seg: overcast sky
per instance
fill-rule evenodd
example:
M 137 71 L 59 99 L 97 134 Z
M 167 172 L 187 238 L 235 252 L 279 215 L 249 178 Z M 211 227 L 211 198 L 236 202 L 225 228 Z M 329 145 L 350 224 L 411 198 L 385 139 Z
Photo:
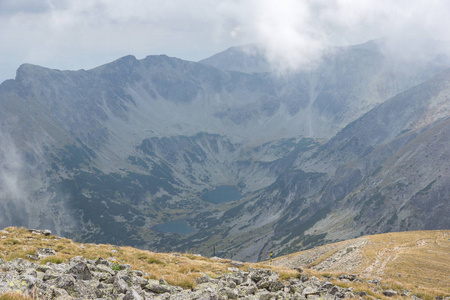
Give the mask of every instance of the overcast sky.
M 407 50 L 409 41 L 418 38 L 450 40 L 450 1 L 446 0 L 235 0 L 126 0 L 0 0 L 0 82 L 15 77 L 15 71 L 23 63 L 31 63 L 58 69 L 89 69 L 129 54 L 142 58 L 148 55 L 163 54 L 196 61 L 233 46 L 257 42 L 262 44 L 270 61 L 284 67 L 301 66 L 317 58 L 326 45 L 342 45 L 355 44 L 382 37 L 390 37 L 392 51 Z

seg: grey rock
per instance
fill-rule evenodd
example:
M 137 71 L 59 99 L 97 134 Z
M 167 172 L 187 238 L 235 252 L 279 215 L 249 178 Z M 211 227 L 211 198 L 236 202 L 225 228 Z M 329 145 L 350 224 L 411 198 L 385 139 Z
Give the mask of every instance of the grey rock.
M 124 298 L 122 299 L 125 300 L 142 300 L 143 298 L 134 290 L 129 290 L 126 294 Z
M 321 284 L 321 289 L 328 290 L 332 289 L 333 288 L 333 284 L 332 283 L 327 281 L 328 282 L 323 282 L 325 283 Z
M 52 283 L 58 288 L 60 288 L 65 290 L 71 295 L 75 293 L 75 284 L 76 280 L 75 279 L 72 275 L 65 274 L 63 275 L 62 275 L 53 280 Z M 51 284 L 50 282 L 49 280 L 49 284 Z
M 339 276 L 339 279 L 343 281 L 346 280 L 350 281 L 354 281 L 356 279 L 356 275 L 353 274 L 349 275 L 343 274 Z
M 121 264 L 120 266 L 119 264 L 119 269 L 122 270 L 131 270 L 132 268 L 132 266 L 128 264 Z
M 51 235 L 51 231 L 49 230 L 43 230 L 33 229 L 29 229 L 28 231 L 34 234 L 41 234 L 47 236 Z
M 353 293 L 351 288 L 345 289 L 334 286 L 329 282 L 321 282 L 315 277 L 299 279 L 294 277 L 288 281 L 282 282 L 278 280 L 278 273 L 265 269 L 254 269 L 250 268 L 245 272 L 240 270 L 231 274 L 224 274 L 217 279 L 213 279 L 206 275 L 198 279 L 198 286 L 192 291 L 169 285 L 164 279 L 156 280 L 148 280 L 142 277 L 142 272 L 126 268 L 121 271 L 112 271 L 107 260 L 99 259 L 90 262 L 82 257 L 73 257 L 68 263 L 39 265 L 22 260 L 17 260 L 3 264 L 7 266 L 4 273 L 0 272 L 0 294 L 9 291 L 20 291 L 26 295 L 32 290 L 39 299 L 94 299 L 98 298 L 115 300 L 120 299 L 210 299 L 214 300 L 243 298 L 248 299 L 307 299 L 312 300 L 321 298 L 327 300 L 367 295 L 367 293 L 359 292 Z
M 380 282 L 376 279 L 372 279 L 367 281 L 369 283 L 374 284 L 378 286 L 380 285 Z
M 93 276 L 85 262 L 80 262 L 70 268 L 66 273 L 69 274 L 73 274 L 75 275 L 77 279 L 84 280 L 91 280 Z
M 265 300 L 270 300 L 273 296 L 270 292 L 266 291 L 261 291 L 263 292 L 258 292 L 255 296 L 258 298 L 256 299 Z
M 113 283 L 113 289 L 114 293 L 118 293 L 123 294 L 127 293 L 128 289 L 128 285 L 124 279 L 119 275 L 117 275 Z
M 340 291 L 339 287 L 335 286 L 333 286 L 329 291 L 329 292 L 331 295 L 335 295 L 339 293 Z
M 396 296 L 399 294 L 396 291 L 392 290 L 385 290 L 381 292 L 384 293 L 382 294 L 388 297 Z
M 257 285 L 258 289 L 265 289 L 271 292 L 279 291 L 280 290 L 284 288 L 284 286 L 281 282 L 277 281 L 272 281 L 266 280 L 268 281 L 261 280 Z
M 56 255 L 56 251 L 54 249 L 50 248 L 38 248 L 37 252 L 36 250 L 36 255 L 41 258 L 44 257 L 49 256 Z
M 224 290 L 224 295 L 226 295 L 228 299 L 237 299 L 239 295 L 239 293 L 237 289 L 233 288 L 231 288 L 225 287 Z
M 143 288 L 148 291 L 158 294 L 169 293 L 171 293 L 171 289 L 169 286 L 158 284 L 150 283 L 143 287 Z
M 100 257 L 95 261 L 95 265 L 99 265 L 100 264 L 104 265 L 109 266 L 109 262 L 106 260 Z
M 197 278 L 197 280 L 196 280 L 198 284 L 206 283 L 211 281 L 211 278 L 207 275 Z
M 309 276 L 307 275 L 300 275 L 300 280 L 303 282 L 305 282 L 309 280 Z
M 320 291 L 315 288 L 311 287 L 306 287 L 303 291 L 303 295 L 306 297 L 314 295 L 320 295 Z

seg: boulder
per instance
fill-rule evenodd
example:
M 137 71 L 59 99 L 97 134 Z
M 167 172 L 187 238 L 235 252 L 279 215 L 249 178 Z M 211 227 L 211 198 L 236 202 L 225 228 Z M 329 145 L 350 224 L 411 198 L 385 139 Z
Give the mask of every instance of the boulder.
M 390 297 L 396 296 L 399 294 L 396 291 L 392 290 L 385 290 L 382 292 L 384 296 Z
M 65 272 L 68 274 L 73 274 L 77 279 L 82 280 L 90 280 L 94 277 L 93 276 L 86 263 L 84 262 L 80 262 L 78 263 L 70 268 L 70 269 Z

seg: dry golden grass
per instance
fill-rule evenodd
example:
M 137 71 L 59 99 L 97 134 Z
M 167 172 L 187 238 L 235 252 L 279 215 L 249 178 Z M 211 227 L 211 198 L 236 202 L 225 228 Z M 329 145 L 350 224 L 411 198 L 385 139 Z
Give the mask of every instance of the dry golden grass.
M 172 285 L 180 286 L 184 288 L 193 288 L 196 284 L 196 279 L 207 274 L 212 277 L 217 277 L 224 273 L 229 272 L 227 268 L 231 267 L 228 260 L 215 260 L 191 254 L 163 253 L 155 253 L 130 247 L 123 247 L 111 245 L 97 244 L 86 244 L 76 243 L 69 239 L 61 238 L 54 236 L 46 236 L 30 233 L 27 229 L 23 228 L 8 227 L 4 229 L 10 233 L 0 233 L 1 236 L 6 236 L 6 239 L 0 239 L 0 258 L 8 261 L 17 258 L 26 258 L 26 254 L 34 254 L 38 248 L 53 248 L 58 254 L 40 260 L 41 265 L 47 262 L 59 263 L 66 262 L 71 258 L 75 256 L 82 256 L 88 259 L 92 259 L 113 257 L 122 264 L 130 264 L 134 269 L 144 271 L 142 272 L 149 274 L 145 277 L 152 279 L 158 279 L 162 278 Z M 248 268 L 251 265 L 246 263 L 242 269 Z
M 353 245 L 360 245 L 363 238 L 367 243 L 348 255 L 354 255 L 355 266 L 346 271 L 347 274 L 352 273 L 368 279 L 379 279 L 385 289 L 389 288 L 399 291 L 406 290 L 411 291 L 424 299 L 433 299 L 437 296 L 450 296 L 450 230 L 436 230 L 434 231 L 397 232 L 362 237 L 354 240 L 345 241 L 313 249 L 291 254 L 284 257 L 277 258 L 276 263 L 282 265 L 291 265 L 302 257 L 311 257 L 312 261 L 307 266 L 313 268 L 321 264 L 334 255 Z M 328 269 L 323 270 L 336 277 L 340 273 L 331 273 L 343 266 L 337 263 L 329 265 Z
M 19 293 L 5 293 L 7 294 L 0 295 L 0 300 L 34 300 L 33 298 L 25 296 Z
M 232 267 L 228 260 L 215 260 L 191 254 L 163 253 L 155 253 L 130 247 L 121 247 L 112 245 L 76 243 L 69 239 L 33 234 L 24 228 L 9 227 L 5 229 L 9 233 L 0 233 L 4 238 L 0 239 L 0 258 L 7 260 L 18 258 L 26 258 L 26 254 L 34 254 L 38 248 L 53 248 L 58 254 L 40 260 L 41 265 L 47 262 L 62 263 L 75 256 L 82 256 L 88 259 L 92 259 L 113 257 L 123 264 L 129 264 L 136 270 L 142 270 L 148 279 L 158 279 L 162 278 L 170 284 L 187 288 L 195 287 L 197 278 L 207 274 L 212 277 L 217 277 L 228 272 L 228 268 Z M 383 259 L 393 255 L 394 259 L 389 260 L 380 274 L 375 273 L 380 270 L 375 268 L 368 278 L 380 277 L 383 289 L 394 289 L 400 292 L 404 289 L 411 291 L 423 299 L 430 300 L 437 296 L 448 296 L 450 283 L 449 273 L 450 231 L 435 231 L 431 232 L 417 232 L 391 233 L 366 237 L 369 241 L 363 251 L 364 257 L 363 262 L 353 273 L 360 274 L 379 259 L 382 252 Z M 367 283 L 343 282 L 336 279 L 342 273 L 326 271 L 322 272 L 311 269 L 304 269 L 307 274 L 343 287 L 353 287 L 355 291 L 365 291 L 370 292 L 366 299 L 389 299 L 381 293 L 381 289 L 374 291 L 375 286 Z M 245 270 L 250 267 L 257 268 L 269 268 L 279 273 L 281 281 L 298 276 L 298 272 L 288 267 L 278 266 L 270 266 L 268 261 L 254 264 L 246 263 L 240 269 Z M 0 300 L 13 299 L 31 299 L 15 294 L 7 294 L 0 297 Z M 322 256 L 310 265 L 315 265 L 324 260 Z M 324 252 L 325 257 L 330 257 L 332 253 Z M 296 253 L 288 256 L 293 258 Z M 329 251 L 335 253 L 335 248 Z M 398 277 L 399 272 L 402 276 Z
M 450 295 L 450 231 L 446 230 L 437 230 L 435 231 L 422 231 L 380 234 L 369 237 L 370 243 L 364 249 L 363 254 L 366 262 L 371 262 L 375 265 L 380 264 L 385 266 L 382 270 L 373 270 L 369 273 L 382 278 L 387 284 L 398 286 L 405 289 L 414 290 L 419 294 L 424 295 L 437 296 Z M 363 264 L 358 271 L 363 271 Z

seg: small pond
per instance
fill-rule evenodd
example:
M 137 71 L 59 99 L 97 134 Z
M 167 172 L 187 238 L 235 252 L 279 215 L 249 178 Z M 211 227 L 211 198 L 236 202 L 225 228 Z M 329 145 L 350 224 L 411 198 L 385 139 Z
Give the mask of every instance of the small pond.
M 177 220 L 173 221 L 161 224 L 154 225 L 154 229 L 160 232 L 167 233 L 175 233 L 183 235 L 189 235 L 196 232 L 195 228 L 190 227 L 185 220 Z
M 203 200 L 210 203 L 217 204 L 225 203 L 241 199 L 243 197 L 242 196 L 236 186 L 226 185 L 222 185 L 224 186 L 219 186 L 214 189 L 214 190 L 206 192 L 201 196 L 202 200 Z

